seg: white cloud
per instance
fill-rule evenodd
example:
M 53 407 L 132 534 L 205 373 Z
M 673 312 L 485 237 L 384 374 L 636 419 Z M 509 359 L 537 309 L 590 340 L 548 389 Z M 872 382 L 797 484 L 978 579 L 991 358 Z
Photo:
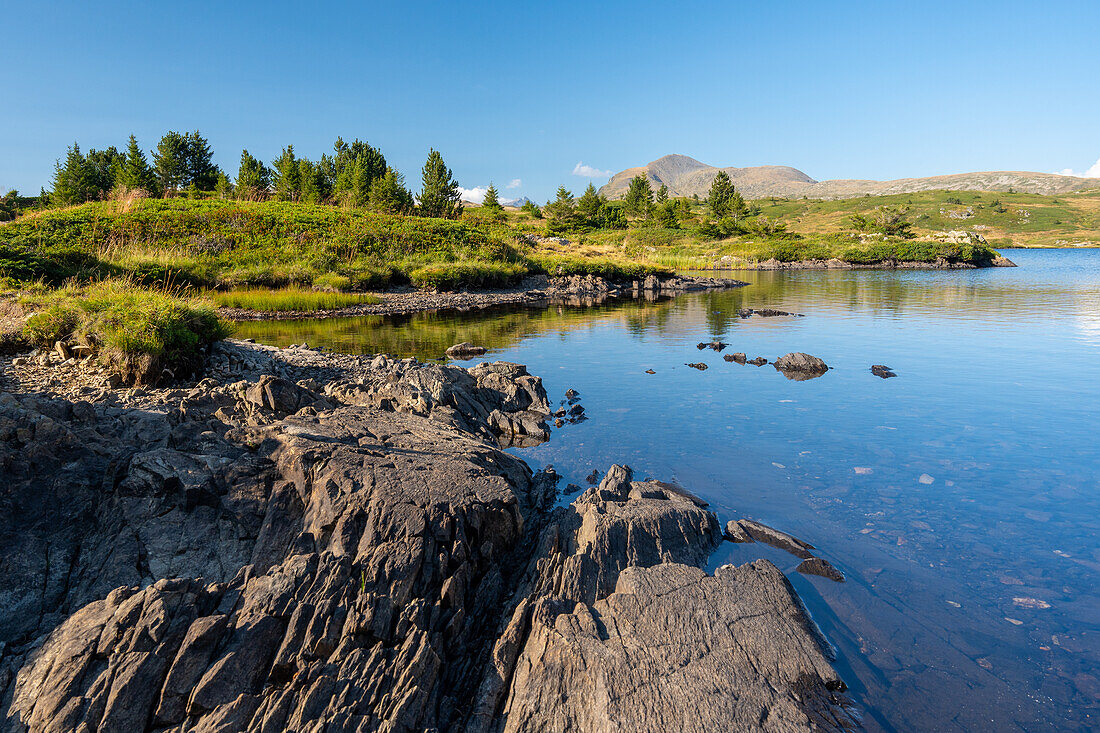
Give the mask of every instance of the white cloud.
M 519 188 L 522 184 L 521 178 L 515 178 L 508 183 L 506 187 L 508 189 L 512 189 Z
M 461 200 L 471 203 L 480 204 L 483 200 L 488 188 L 487 186 L 477 186 L 473 188 L 467 189 L 460 186 L 458 190 L 459 190 Z
M 603 178 L 610 177 L 612 173 L 610 170 L 604 171 L 588 165 L 578 162 L 572 171 L 572 175 L 591 178 Z
M 1087 178 L 1100 178 L 1100 159 L 1083 173 L 1076 172 L 1069 168 L 1068 168 L 1055 172 L 1059 175 L 1071 176 Z

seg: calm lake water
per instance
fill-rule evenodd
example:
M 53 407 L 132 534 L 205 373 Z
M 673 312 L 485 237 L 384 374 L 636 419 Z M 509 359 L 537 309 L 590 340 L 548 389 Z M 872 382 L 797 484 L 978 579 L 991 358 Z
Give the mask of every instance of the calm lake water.
M 837 663 L 873 730 L 1095 730 L 1100 724 L 1100 340 L 1100 250 L 1006 252 L 1019 268 L 970 271 L 826 271 L 730 273 L 752 285 L 723 293 L 689 295 L 657 303 L 628 302 L 588 309 L 562 307 L 243 325 L 240 335 L 282 345 L 303 341 L 344 351 L 435 358 L 450 344 L 467 340 L 490 348 L 489 358 L 520 362 L 540 376 L 555 403 L 569 387 L 580 392 L 589 420 L 556 430 L 550 443 L 517 452 L 536 468 L 551 464 L 571 483 L 613 463 L 629 463 L 637 476 L 674 479 L 709 501 L 721 519 L 751 517 L 790 532 L 818 547 L 849 579 L 843 584 L 793 573 L 797 559 L 758 545 L 722 544 L 711 565 L 768 557 L 785 570 L 838 652 Z M 792 382 L 771 367 L 738 366 L 695 344 L 720 338 L 752 358 L 802 351 L 822 357 L 833 369 L 818 379 Z M 738 318 L 738 308 L 763 306 L 806 314 L 801 318 Z M 883 380 L 868 372 L 871 364 L 888 364 L 899 377 Z M 710 365 L 706 372 L 684 366 L 700 360 Z

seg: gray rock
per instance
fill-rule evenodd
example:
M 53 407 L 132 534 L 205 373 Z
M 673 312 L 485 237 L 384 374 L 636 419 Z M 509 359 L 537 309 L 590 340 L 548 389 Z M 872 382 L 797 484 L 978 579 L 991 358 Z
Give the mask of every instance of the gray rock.
M 739 524 L 737 520 L 729 520 L 725 526 L 723 538 L 731 542 L 738 543 L 751 543 L 755 541 L 751 535 Z
M 781 371 L 788 372 L 825 373 L 829 368 L 824 361 L 811 355 L 800 352 L 793 352 L 785 355 L 776 360 L 774 363 L 775 368 Z
M 782 549 L 800 558 L 807 559 L 812 557 L 810 550 L 815 550 L 813 546 L 789 534 L 760 523 L 750 520 L 742 519 L 737 522 L 743 530 L 751 537 L 757 541 Z
M 795 571 L 805 574 L 809 574 L 821 576 L 837 582 L 845 582 L 845 576 L 825 559 L 817 557 L 812 557 L 802 561 L 797 567 Z
M 478 356 L 484 355 L 486 351 L 485 347 L 476 346 L 467 342 L 463 342 L 458 344 L 453 345 L 446 350 L 446 355 L 451 358 L 458 359 L 469 359 Z

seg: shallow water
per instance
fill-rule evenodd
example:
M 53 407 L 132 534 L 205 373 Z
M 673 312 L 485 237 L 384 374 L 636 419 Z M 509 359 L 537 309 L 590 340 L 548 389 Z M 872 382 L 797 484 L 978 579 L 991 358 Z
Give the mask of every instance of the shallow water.
M 723 543 L 712 565 L 767 557 L 783 568 L 838 651 L 837 663 L 873 730 L 1083 730 L 1096 728 L 1100 707 L 1100 455 L 1096 414 L 1100 402 L 1100 250 L 1007 252 L 1019 268 L 969 271 L 821 271 L 732 273 L 752 285 L 735 291 L 690 295 L 657 303 L 630 302 L 590 309 L 560 307 L 243 325 L 240 335 L 282 345 L 304 341 L 345 351 L 438 357 L 452 342 L 469 341 L 491 348 L 489 358 L 527 363 L 556 402 L 570 386 L 580 392 L 589 420 L 557 430 L 548 444 L 518 452 L 534 467 L 549 465 L 578 485 L 592 469 L 625 462 L 640 476 L 674 479 L 709 501 L 722 520 L 745 515 L 782 528 L 813 544 L 849 578 L 841 584 L 792 572 L 798 560 L 764 547 Z M 771 358 L 801 350 L 823 358 L 834 369 L 813 381 L 790 381 L 772 368 L 731 364 L 695 343 L 716 339 L 730 342 L 728 350 Z M 737 308 L 766 306 L 805 314 L 804 318 L 738 318 Z M 882 380 L 868 372 L 871 364 L 890 365 L 899 377 Z M 684 366 L 700 360 L 711 366 L 704 372 Z

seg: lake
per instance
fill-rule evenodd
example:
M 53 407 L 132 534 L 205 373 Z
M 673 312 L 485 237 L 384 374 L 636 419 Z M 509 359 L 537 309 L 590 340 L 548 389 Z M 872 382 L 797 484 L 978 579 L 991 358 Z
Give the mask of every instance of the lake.
M 813 271 L 728 273 L 751 284 L 739 290 L 688 295 L 655 303 L 628 301 L 586 309 L 563 306 L 311 321 L 242 324 L 239 335 L 282 346 L 302 341 L 349 352 L 436 358 L 451 344 L 466 340 L 490 348 L 489 358 L 520 362 L 541 377 L 555 405 L 570 387 L 579 391 L 588 420 L 558 429 L 546 445 L 516 451 L 535 469 L 552 464 L 567 482 L 583 485 L 590 471 L 629 463 L 637 476 L 674 480 L 706 499 L 722 520 L 749 516 L 809 541 L 848 577 L 844 584 L 793 572 L 798 559 L 758 544 L 722 544 L 711 566 L 768 557 L 786 572 L 837 651 L 837 663 L 871 730 L 1095 730 L 1100 712 L 1100 351 L 1100 250 L 1007 250 L 1020 267 L 961 271 Z M 724 362 L 732 351 L 771 358 L 799 350 L 823 358 L 833 369 L 815 380 L 791 381 L 773 368 Z M 804 317 L 739 317 L 737 310 L 766 307 L 801 313 Z M 899 376 L 885 380 L 870 374 L 871 364 L 889 365 Z M 730 343 L 722 354 L 695 344 L 715 339 Z M 706 372 L 688 367 L 687 362 L 706 362 Z

